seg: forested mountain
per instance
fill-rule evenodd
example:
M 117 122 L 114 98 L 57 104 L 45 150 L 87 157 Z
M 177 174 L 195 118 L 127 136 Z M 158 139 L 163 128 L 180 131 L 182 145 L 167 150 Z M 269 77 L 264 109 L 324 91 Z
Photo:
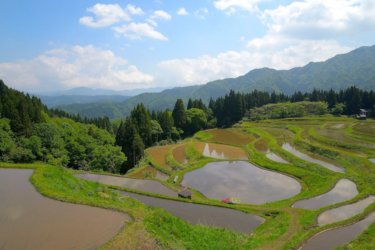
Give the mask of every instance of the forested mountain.
M 67 166 L 75 168 L 90 169 L 97 169 L 115 172 L 120 172 L 122 166 L 126 159 L 120 147 L 115 146 L 115 140 L 114 136 L 105 130 L 98 127 L 92 124 L 86 124 L 62 117 L 64 113 L 47 109 L 37 97 L 26 95 L 24 93 L 8 88 L 0 79 L 0 161 L 13 162 L 24 162 L 43 161 L 54 165 Z M 112 129 L 105 123 L 110 123 L 108 119 L 102 118 L 90 121 L 86 119 L 82 119 L 83 122 L 92 123 L 97 123 L 109 130 Z M 79 116 L 74 118 L 79 121 Z
M 231 89 L 240 92 L 249 92 L 256 89 L 259 90 L 281 92 L 287 94 L 292 94 L 297 91 L 307 92 L 316 89 L 328 90 L 330 89 L 337 90 L 344 89 L 350 86 L 355 86 L 366 90 L 375 89 L 375 46 L 369 47 L 362 47 L 346 54 L 336 56 L 324 62 L 310 63 L 303 67 L 294 68 L 289 70 L 277 70 L 266 68 L 253 70 L 243 76 L 210 82 L 204 85 L 200 85 L 176 88 L 165 90 L 159 93 L 146 93 L 131 98 L 121 103 L 116 103 L 106 104 L 103 109 L 94 104 L 85 104 L 70 106 L 63 106 L 62 109 L 69 112 L 78 113 L 83 116 L 91 116 L 97 112 L 110 118 L 117 118 L 129 114 L 132 108 L 139 103 L 144 103 L 145 107 L 154 110 L 159 110 L 167 108 L 172 109 L 176 99 L 182 99 L 186 102 L 190 98 L 201 99 L 207 104 L 210 98 L 215 98 L 226 95 Z

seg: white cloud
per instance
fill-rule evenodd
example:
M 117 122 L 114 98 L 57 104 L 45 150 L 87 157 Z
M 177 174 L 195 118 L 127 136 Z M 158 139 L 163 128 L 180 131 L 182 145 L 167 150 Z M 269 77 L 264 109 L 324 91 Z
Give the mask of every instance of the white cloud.
M 264 2 L 266 0 L 215 0 L 214 3 L 215 8 L 216 8 L 230 14 L 236 12 L 236 10 L 243 10 L 247 11 L 252 12 L 256 11 L 258 9 L 257 6 L 260 2 Z
M 122 26 L 116 27 L 113 28 L 114 31 L 119 34 L 131 39 L 141 39 L 145 37 L 157 40 L 166 41 L 169 39 L 161 33 L 155 30 L 155 27 L 147 23 L 130 23 Z
M 197 58 L 192 58 L 168 60 L 160 62 L 158 66 L 159 70 L 158 81 L 166 85 L 176 83 L 183 85 L 202 84 L 217 79 L 240 76 L 246 73 L 252 69 L 267 67 L 278 69 L 288 69 L 298 66 L 302 66 L 308 62 L 313 61 L 323 61 L 337 54 L 350 51 L 352 48 L 342 46 L 336 42 L 331 40 L 304 41 L 296 40 L 288 40 L 282 45 L 269 47 L 265 44 L 261 46 L 251 45 L 247 50 L 237 51 L 228 51 L 214 56 L 204 55 Z
M 151 86 L 153 82 L 154 78 L 150 75 L 143 73 L 135 66 L 130 64 L 123 58 L 116 55 L 111 50 L 105 50 L 90 45 L 86 46 L 76 46 L 65 49 L 57 49 L 48 51 L 40 55 L 33 59 L 9 63 L 0 63 L 0 76 L 6 83 L 15 88 L 29 91 L 62 89 L 83 86 L 97 88 L 107 88 L 120 90 Z
M 268 27 L 270 33 L 276 33 L 296 38 L 307 39 L 319 39 L 336 38 L 342 35 L 352 36 L 359 33 L 369 31 L 375 31 L 375 2 L 372 0 L 306 0 L 302 1 L 297 1 L 285 6 L 279 6 L 278 8 L 264 11 L 262 18 L 264 22 Z
M 133 6 L 135 5 L 128 4 L 126 8 L 126 10 L 129 14 L 134 15 L 144 15 L 144 14 L 143 10 L 139 7 Z
M 228 51 L 213 56 L 203 55 L 196 58 L 173 59 L 160 62 L 158 66 L 160 70 L 158 77 L 158 82 L 177 82 L 184 85 L 201 84 L 216 79 L 230 77 L 236 77 L 246 73 L 252 69 L 266 67 L 278 69 L 287 69 L 304 65 L 312 61 L 323 61 L 338 54 L 349 52 L 354 47 L 344 45 L 335 39 L 337 36 L 359 34 L 370 30 L 375 32 L 375 2 L 368 0 L 345 0 L 341 1 L 329 0 L 305 0 L 293 2 L 289 5 L 281 6 L 271 10 L 266 10 L 259 15 L 267 28 L 266 34 L 261 37 L 254 38 L 247 42 L 246 50 L 238 51 Z M 217 0 L 214 5 L 219 9 L 226 11 L 232 11 L 240 7 L 251 12 L 260 1 L 233 1 Z
M 154 11 L 151 17 L 151 19 L 153 19 L 158 20 L 156 19 L 165 20 L 170 20 L 172 18 L 170 14 L 162 10 L 158 10 Z
M 95 18 L 91 16 L 85 16 L 81 18 L 80 18 L 79 22 L 83 25 L 94 28 L 106 27 L 114 24 L 121 21 L 130 21 L 130 18 L 126 11 L 117 4 L 99 4 L 99 3 L 87 9 L 87 11 L 93 13 L 95 16 Z
M 189 15 L 189 14 L 185 8 L 179 8 L 176 13 L 178 14 L 176 15 L 185 16 Z

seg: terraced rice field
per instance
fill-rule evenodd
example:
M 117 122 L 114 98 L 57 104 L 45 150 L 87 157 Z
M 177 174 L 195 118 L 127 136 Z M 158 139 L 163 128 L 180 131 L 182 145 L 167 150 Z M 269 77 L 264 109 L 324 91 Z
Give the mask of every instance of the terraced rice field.
M 188 163 L 187 162 L 187 158 L 185 150 L 186 148 L 186 147 L 185 143 L 174 148 L 172 153 L 175 160 L 182 164 Z
M 149 165 L 146 165 L 142 167 L 134 170 L 126 175 L 128 177 L 133 178 L 137 178 L 142 179 L 142 178 L 146 179 L 153 178 L 165 181 L 166 180 L 170 177 L 169 176 L 157 170 L 153 167 Z
M 209 142 L 225 144 L 232 145 L 242 146 L 246 145 L 255 139 L 251 134 L 247 134 L 243 132 L 239 129 L 224 129 L 226 130 L 220 129 L 212 129 L 205 131 L 208 133 L 212 136 L 211 138 L 207 140 Z
M 171 170 L 173 168 L 168 164 L 167 160 L 167 156 L 170 151 L 176 146 L 174 145 L 167 145 L 165 146 L 158 146 L 149 148 L 146 150 L 146 154 L 148 154 L 152 159 L 151 165 L 152 164 L 167 170 Z
M 245 151 L 243 149 L 236 147 L 227 145 L 210 143 L 197 142 L 195 145 L 198 151 L 201 153 L 205 156 L 214 158 L 219 159 L 241 159 L 239 160 L 247 159 L 247 155 Z
M 106 189 L 73 177 L 74 172 L 52 174 L 53 180 L 48 168 L 42 168 L 44 172 L 38 176 L 50 184 L 46 189 L 63 200 L 82 190 L 80 198 L 84 204 L 87 200 L 93 204 L 92 195 L 100 194 L 95 199 L 103 199 L 102 206 L 114 207 L 124 211 L 135 218 L 129 229 L 125 229 L 123 236 L 112 241 L 108 247 L 129 245 L 131 249 L 137 248 L 150 249 L 276 249 L 333 249 L 337 247 L 360 250 L 369 249 L 375 245 L 375 199 L 375 164 L 370 160 L 375 158 L 375 149 L 365 146 L 370 144 L 375 133 L 375 120 L 361 121 L 343 117 L 306 117 L 295 119 L 270 120 L 254 122 L 244 121 L 234 129 L 218 129 L 202 131 L 192 138 L 188 138 L 178 144 L 150 148 L 146 150 L 147 156 L 143 166 L 129 173 L 128 177 L 152 180 L 125 179 L 111 178 L 111 188 L 130 191 L 120 198 L 108 192 L 103 193 Z M 192 194 L 191 201 L 177 197 L 177 192 L 182 190 L 182 185 L 187 185 Z M 169 179 L 157 179 L 157 170 L 167 171 Z M 220 217 L 220 209 L 232 216 L 237 223 Z M 134 198 L 152 207 L 145 207 L 129 197 Z M 327 168 L 328 164 L 346 171 L 338 171 L 334 168 Z M 57 187 L 54 183 L 65 183 L 63 188 Z M 294 150 L 284 147 L 285 143 L 291 145 Z M 297 152 L 301 152 L 309 157 L 303 157 Z M 205 172 L 209 167 L 209 174 L 198 174 Z M 104 178 L 96 175 L 98 182 Z M 68 189 L 71 195 L 63 195 Z M 241 218 L 250 221 L 244 224 Z M 235 164 L 240 158 L 242 164 Z M 293 185 L 297 188 L 288 191 Z M 234 198 L 243 198 L 242 202 Z M 52 171 L 63 171 L 58 168 Z

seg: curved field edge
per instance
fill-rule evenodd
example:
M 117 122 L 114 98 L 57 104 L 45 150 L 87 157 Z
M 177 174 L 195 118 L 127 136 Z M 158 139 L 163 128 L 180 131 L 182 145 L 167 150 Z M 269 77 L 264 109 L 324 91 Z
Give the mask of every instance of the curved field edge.
M 244 147 L 249 157 L 250 161 L 263 168 L 289 175 L 299 181 L 302 186 L 302 192 L 296 196 L 289 199 L 262 205 L 226 205 L 207 199 L 198 192 L 193 194 L 193 203 L 227 207 L 251 213 L 260 215 L 267 220 L 253 231 L 252 235 L 240 234 L 224 229 L 211 228 L 202 226 L 193 226 L 179 219 L 160 209 L 149 208 L 130 198 L 122 198 L 110 190 L 107 186 L 76 179 L 72 170 L 37 164 L 27 165 L 17 165 L 7 164 L 11 167 L 20 167 L 35 168 L 36 170 L 32 178 L 33 183 L 42 194 L 57 199 L 77 203 L 109 208 L 124 212 L 132 217 L 133 221 L 126 224 L 123 230 L 102 248 L 132 249 L 137 248 L 187 249 L 292 249 L 297 247 L 316 233 L 330 228 L 348 224 L 360 220 L 375 209 L 375 203 L 367 208 L 365 212 L 350 219 L 322 227 L 317 226 L 316 219 L 320 212 L 330 208 L 353 202 L 374 192 L 374 185 L 365 182 L 373 175 L 374 168 L 368 160 L 355 154 L 346 155 L 346 151 L 325 143 L 316 141 L 311 138 L 305 127 L 300 127 L 298 122 L 292 123 L 288 120 L 267 121 L 263 124 L 242 124 L 242 128 L 249 134 L 256 135 L 254 140 Z M 334 186 L 338 179 L 343 177 L 349 178 L 354 181 L 359 187 L 360 194 L 352 200 L 330 206 L 314 211 L 290 208 L 294 201 L 315 196 L 328 191 Z M 347 169 L 347 174 L 336 174 L 316 165 L 303 161 L 283 150 L 274 136 L 261 128 L 262 125 L 279 128 L 293 133 L 293 137 L 291 142 L 306 151 L 316 154 L 322 153 L 324 157 L 334 155 L 331 160 L 339 163 Z M 173 175 L 181 176 L 180 181 L 184 173 L 202 167 L 208 162 L 217 161 L 203 156 L 193 148 L 194 139 L 187 139 L 185 150 L 189 163 L 173 171 Z M 366 249 L 366 244 L 373 242 L 374 235 L 373 224 L 365 233 L 361 235 L 344 249 Z M 269 149 L 287 160 L 291 164 L 282 164 L 274 162 L 265 157 L 264 153 L 258 151 L 255 146 L 258 140 L 263 140 Z M 314 120 L 304 119 L 305 123 L 317 125 L 322 125 Z M 170 178 L 165 184 L 172 187 L 176 187 Z M 324 151 L 313 151 L 318 146 L 323 146 Z M 323 118 L 322 122 L 335 120 L 332 118 Z M 359 170 L 367 170 L 363 173 L 358 173 Z M 352 163 L 360 165 L 353 168 Z M 174 157 L 169 150 L 168 155 Z M 34 175 L 38 176 L 34 182 Z M 145 195 L 156 196 L 151 194 Z
M 117 192 L 111 190 L 108 186 L 93 182 L 83 180 L 73 177 L 74 171 L 60 167 L 51 166 L 42 164 L 18 164 L 0 163 L 0 167 L 5 168 L 17 168 L 34 169 L 34 173 L 31 177 L 31 182 L 42 195 L 57 200 L 67 202 L 111 209 L 128 214 L 133 220 L 128 222 L 119 233 L 101 248 L 106 249 L 199 249 L 249 249 L 249 245 L 258 245 L 270 238 L 275 237 L 275 233 L 263 234 L 276 225 L 281 231 L 286 219 L 282 215 L 276 220 L 262 224 L 254 233 L 260 235 L 259 239 L 254 241 L 255 237 L 246 234 L 236 233 L 226 229 L 208 227 L 197 225 L 192 225 L 178 218 L 173 216 L 161 209 L 153 208 L 146 206 L 132 198 L 120 196 Z

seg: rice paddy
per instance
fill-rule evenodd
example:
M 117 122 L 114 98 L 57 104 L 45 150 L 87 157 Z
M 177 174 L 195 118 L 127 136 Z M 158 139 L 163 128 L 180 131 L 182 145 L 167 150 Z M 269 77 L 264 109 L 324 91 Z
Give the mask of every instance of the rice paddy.
M 131 198 L 110 198 L 99 204 L 117 208 L 135 218 L 133 223 L 104 247 L 109 249 L 128 244 L 134 248 L 155 249 L 299 249 L 332 249 L 339 247 L 358 249 L 368 249 L 375 244 L 374 218 L 375 202 L 369 198 L 375 196 L 375 164 L 370 160 L 375 158 L 375 149 L 367 146 L 374 142 L 375 122 L 371 120 L 363 121 L 342 117 L 304 117 L 306 118 L 271 120 L 253 122 L 243 121 L 234 128 L 228 129 L 213 129 L 199 132 L 193 137 L 172 145 L 152 147 L 146 150 L 146 157 L 140 167 L 128 173 L 127 177 L 142 179 L 150 179 L 175 192 L 173 197 L 156 195 L 151 189 L 135 190 L 111 184 L 111 188 L 129 192 L 131 197 L 146 197 L 144 201 L 152 205 L 147 197 L 157 203 L 164 204 L 167 212 L 161 209 L 146 208 Z M 256 202 L 254 198 L 238 204 L 228 204 L 220 200 L 225 195 L 235 198 L 238 193 L 220 193 L 214 197 L 195 185 L 188 185 L 192 195 L 191 201 L 176 197 L 176 193 L 182 188 L 184 177 L 203 170 L 206 165 L 212 166 L 211 174 L 204 177 L 200 176 L 199 184 L 206 183 L 212 191 L 211 176 L 224 176 L 219 166 L 227 161 L 235 161 L 240 159 L 265 171 L 291 178 L 300 186 L 299 190 L 290 194 Z M 214 223 L 210 226 L 200 224 L 196 217 L 188 218 L 179 215 L 192 204 L 220 207 L 246 213 L 250 216 L 262 217 L 264 222 L 253 228 L 251 234 L 238 231 L 223 220 L 217 229 Z M 79 201 L 89 201 L 92 206 L 95 202 L 87 193 L 91 194 L 87 189 L 78 196 L 73 195 L 80 189 L 68 183 L 87 183 L 74 177 L 70 172 L 62 175 L 69 181 L 63 188 L 56 187 L 54 178 L 49 183 L 47 191 L 61 199 L 67 199 L 67 190 Z M 239 190 L 245 187 L 246 177 L 225 174 L 224 179 L 214 191 L 219 193 L 229 183 Z M 273 188 L 269 198 L 286 184 L 273 182 L 265 178 L 256 181 L 269 185 L 280 185 Z M 331 212 L 345 210 L 346 216 L 336 218 Z M 40 180 L 48 179 L 48 167 L 42 169 L 46 175 L 38 174 Z M 255 194 L 264 191 L 253 187 L 247 187 L 246 190 Z M 171 209 L 169 201 L 178 202 L 178 209 Z M 169 178 L 156 178 L 159 172 L 167 173 Z M 286 143 L 290 144 L 296 151 L 281 147 Z M 325 223 L 319 223 L 319 217 L 331 218 Z M 330 164 L 344 171 L 325 167 L 324 164 Z M 269 157 L 270 152 L 285 162 L 280 162 L 273 157 Z M 295 151 L 301 152 L 310 158 L 301 157 Z M 356 209 L 355 204 L 361 204 L 360 209 Z

